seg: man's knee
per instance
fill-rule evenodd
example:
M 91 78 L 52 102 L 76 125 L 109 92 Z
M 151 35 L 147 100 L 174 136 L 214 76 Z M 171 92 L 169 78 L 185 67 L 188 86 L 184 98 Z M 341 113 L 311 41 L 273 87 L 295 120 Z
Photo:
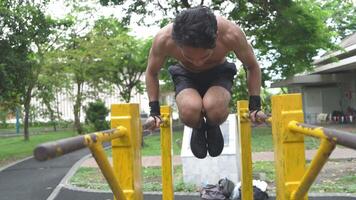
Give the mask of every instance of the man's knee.
M 200 102 L 191 102 L 187 103 L 186 101 L 186 104 L 180 106 L 179 111 L 179 115 L 182 122 L 186 125 L 190 127 L 198 127 L 201 120 L 202 114 L 202 103 Z
M 209 124 L 214 125 L 219 125 L 224 122 L 227 118 L 229 113 L 228 105 L 226 103 L 227 100 L 220 100 L 219 102 L 218 98 L 208 98 L 203 100 L 203 106 L 207 120 L 208 120 Z

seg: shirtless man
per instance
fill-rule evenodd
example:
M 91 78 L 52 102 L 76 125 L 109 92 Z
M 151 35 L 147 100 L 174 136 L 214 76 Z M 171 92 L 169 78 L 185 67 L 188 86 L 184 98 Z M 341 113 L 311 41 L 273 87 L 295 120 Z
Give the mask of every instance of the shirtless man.
M 173 24 L 170 24 L 161 29 L 155 37 L 149 54 L 148 65 L 146 71 L 146 85 L 150 103 L 149 104 L 151 111 L 148 120 L 152 125 L 150 129 L 158 128 L 161 122 L 159 106 L 159 87 L 158 74 L 167 57 L 172 57 L 179 61 L 178 65 L 170 66 L 169 70 L 175 86 L 176 100 L 181 121 L 186 125 L 193 128 L 190 144 L 192 152 L 197 158 L 205 158 L 208 151 L 211 158 L 220 155 L 224 146 L 224 140 L 219 125 L 225 121 L 229 113 L 228 105 L 231 98 L 231 89 L 234 76 L 237 70 L 235 64 L 226 62 L 226 55 L 233 50 L 237 57 L 248 69 L 248 91 L 250 96 L 249 101 L 250 116 L 252 121 L 262 120 L 266 117 L 261 110 L 260 92 L 261 82 L 261 72 L 252 48 L 246 39 L 244 32 L 235 24 L 219 16 L 215 16 L 208 7 L 198 6 L 181 12 L 175 19 Z

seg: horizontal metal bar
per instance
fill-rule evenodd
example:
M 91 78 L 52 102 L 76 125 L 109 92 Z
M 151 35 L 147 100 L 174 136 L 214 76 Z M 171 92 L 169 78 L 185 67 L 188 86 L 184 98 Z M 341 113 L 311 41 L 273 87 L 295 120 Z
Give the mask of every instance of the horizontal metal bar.
M 311 134 L 313 134 L 318 137 L 325 137 L 333 141 L 337 144 L 350 148 L 355 149 L 356 151 L 356 134 L 355 134 L 348 132 L 331 129 L 321 127 L 302 123 L 298 123 L 298 122 L 293 121 L 289 124 L 295 123 L 296 127 L 289 126 L 290 129 L 295 131 L 302 132 L 302 133 L 307 132 Z M 320 133 L 324 134 L 322 135 L 324 136 L 320 136 Z
M 98 136 L 97 134 L 101 133 L 104 137 L 104 139 L 108 140 L 108 137 L 105 138 L 105 136 L 111 135 L 115 133 L 118 129 L 113 129 L 109 130 L 106 130 L 101 132 L 88 134 L 86 135 L 81 135 L 69 138 L 67 138 L 55 141 L 44 143 L 37 146 L 34 151 L 34 157 L 39 161 L 43 161 L 57 157 L 78 150 L 82 149 L 89 145 L 98 141 Z

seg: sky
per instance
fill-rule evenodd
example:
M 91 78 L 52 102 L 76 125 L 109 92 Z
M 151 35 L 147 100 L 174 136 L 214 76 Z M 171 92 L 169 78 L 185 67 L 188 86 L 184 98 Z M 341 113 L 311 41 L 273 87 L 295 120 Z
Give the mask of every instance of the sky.
M 152 37 L 160 30 L 159 26 L 149 26 L 151 27 L 140 26 L 135 23 L 138 19 L 137 17 L 132 17 L 134 23 L 132 23 L 129 27 L 131 30 L 130 34 L 137 37 L 142 38 Z M 67 6 L 66 8 L 64 1 L 62 0 L 52 0 L 49 5 L 47 11 L 50 16 L 57 18 L 62 18 L 71 11 Z M 97 18 L 101 16 L 108 16 L 112 15 L 119 19 L 122 18 L 122 14 L 121 10 L 119 6 L 107 6 L 109 7 L 101 6 L 97 6 L 97 14 L 95 14 L 96 18 L 88 18 L 89 21 L 91 19 L 92 23 Z M 93 6 L 95 7 L 93 3 L 88 3 L 88 5 Z M 87 1 L 90 2 L 94 2 L 92 1 Z

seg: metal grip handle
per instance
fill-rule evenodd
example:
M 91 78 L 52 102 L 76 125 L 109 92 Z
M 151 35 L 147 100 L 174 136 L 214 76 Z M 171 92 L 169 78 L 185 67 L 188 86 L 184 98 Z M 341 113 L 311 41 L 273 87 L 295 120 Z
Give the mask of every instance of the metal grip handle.
M 51 142 L 44 143 L 37 146 L 34 151 L 34 155 L 35 159 L 39 161 L 43 161 L 57 157 L 86 147 L 85 143 L 85 139 L 84 135 L 80 135 L 75 137 L 63 139 Z

